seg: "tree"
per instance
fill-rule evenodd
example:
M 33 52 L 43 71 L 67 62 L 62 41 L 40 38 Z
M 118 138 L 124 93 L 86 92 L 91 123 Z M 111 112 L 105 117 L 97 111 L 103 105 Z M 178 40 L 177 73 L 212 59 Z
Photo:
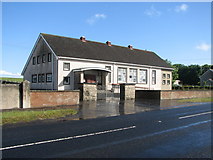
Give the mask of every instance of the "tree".
M 199 65 L 191 65 L 187 66 L 183 64 L 174 64 L 172 65 L 171 61 L 170 61 L 166 59 L 165 61 L 174 68 L 173 73 L 172 71 L 173 82 L 178 79 L 185 85 L 199 85 L 200 81 L 200 76 L 212 67 L 212 65 L 210 65 L 206 64 L 201 66 Z
M 167 59 L 165 59 L 166 63 L 170 65 L 174 70 L 172 72 L 172 83 L 174 83 L 179 77 L 178 72 L 178 68 L 176 66 L 172 65 L 172 62 Z

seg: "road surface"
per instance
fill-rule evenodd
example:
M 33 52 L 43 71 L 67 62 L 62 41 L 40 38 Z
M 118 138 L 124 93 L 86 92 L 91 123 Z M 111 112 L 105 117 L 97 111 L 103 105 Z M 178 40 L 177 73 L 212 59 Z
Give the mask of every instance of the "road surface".
M 212 153 L 211 131 L 212 123 L 211 116 L 212 112 L 211 107 L 211 103 L 201 105 L 164 110 L 159 110 L 119 116 L 75 121 L 61 121 L 46 123 L 40 123 L 3 127 L 2 134 L 3 139 L 1 149 L 3 158 L 210 158 Z

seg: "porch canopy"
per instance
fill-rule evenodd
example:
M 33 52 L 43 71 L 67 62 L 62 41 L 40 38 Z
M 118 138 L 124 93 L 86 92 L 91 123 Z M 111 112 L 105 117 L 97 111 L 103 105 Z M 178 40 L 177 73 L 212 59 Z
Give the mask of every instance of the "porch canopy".
M 73 72 L 80 72 L 92 70 L 95 70 L 107 72 L 111 72 L 112 71 L 105 68 L 97 67 L 86 67 L 84 68 L 73 69 Z

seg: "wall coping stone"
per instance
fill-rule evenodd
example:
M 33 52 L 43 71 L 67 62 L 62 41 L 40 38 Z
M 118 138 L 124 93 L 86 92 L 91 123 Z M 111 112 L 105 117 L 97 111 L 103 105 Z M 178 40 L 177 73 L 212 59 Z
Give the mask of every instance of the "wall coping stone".
M 209 89 L 210 90 L 206 89 L 208 90 L 189 90 L 185 89 L 187 90 L 161 90 L 161 92 L 174 92 L 187 91 L 192 91 L 190 92 L 196 91 L 200 91 L 198 92 L 203 91 L 213 91 Z
M 95 83 L 78 83 L 82 85 L 84 84 L 95 85 L 98 85 Z
M 119 85 L 137 85 L 134 83 L 122 83 Z
M 80 92 L 80 90 L 30 90 L 30 92 Z

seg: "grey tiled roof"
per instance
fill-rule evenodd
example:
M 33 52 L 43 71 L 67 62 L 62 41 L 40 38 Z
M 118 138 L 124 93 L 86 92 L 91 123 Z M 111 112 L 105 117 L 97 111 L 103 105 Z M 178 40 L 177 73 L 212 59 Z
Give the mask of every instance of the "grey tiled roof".
M 106 61 L 119 62 L 144 65 L 156 66 L 160 67 L 173 68 L 169 65 L 155 53 L 150 51 L 135 49 L 131 50 L 127 47 L 117 46 L 115 45 L 109 46 L 104 43 L 95 42 L 93 41 L 89 41 L 83 42 L 79 39 L 72 38 L 53 35 L 41 33 L 41 34 L 45 39 L 53 50 L 57 56 L 67 57 L 80 58 L 86 59 L 101 60 Z

